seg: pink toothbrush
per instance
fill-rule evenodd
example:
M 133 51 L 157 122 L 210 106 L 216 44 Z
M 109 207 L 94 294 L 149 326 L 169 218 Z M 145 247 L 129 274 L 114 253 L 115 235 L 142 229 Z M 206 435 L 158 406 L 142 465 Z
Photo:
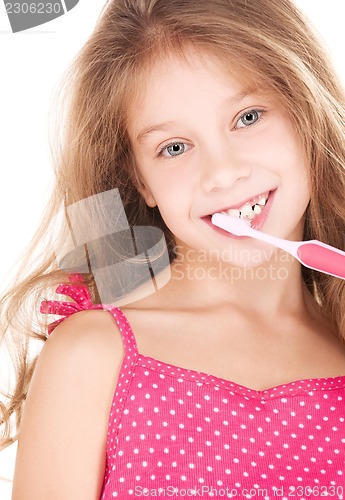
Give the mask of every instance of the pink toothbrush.
M 334 276 L 340 278 L 345 279 L 345 252 L 317 240 L 301 241 L 291 241 L 272 236 L 253 229 L 244 220 L 224 214 L 217 213 L 212 216 L 212 223 L 217 226 L 229 232 L 238 236 L 247 236 L 264 241 L 284 250 L 293 256 L 306 267 Z

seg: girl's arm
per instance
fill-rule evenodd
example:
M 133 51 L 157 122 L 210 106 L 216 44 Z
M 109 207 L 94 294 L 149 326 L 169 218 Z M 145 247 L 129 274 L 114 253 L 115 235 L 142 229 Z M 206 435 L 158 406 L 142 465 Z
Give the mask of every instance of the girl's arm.
M 107 311 L 83 311 L 73 315 L 57 326 L 45 344 L 39 357 L 25 404 L 19 437 L 14 479 L 12 500 L 99 500 L 104 477 L 106 443 L 109 415 L 117 379 L 124 353 L 121 335 L 112 316 Z

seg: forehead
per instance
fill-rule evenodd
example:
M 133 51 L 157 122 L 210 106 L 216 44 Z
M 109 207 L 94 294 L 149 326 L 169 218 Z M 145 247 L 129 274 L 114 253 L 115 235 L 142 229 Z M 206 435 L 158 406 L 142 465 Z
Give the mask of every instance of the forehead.
M 218 57 L 208 52 L 192 47 L 187 47 L 182 51 L 177 52 L 170 51 L 160 55 L 142 66 L 141 75 L 142 85 L 140 91 L 136 96 L 139 97 L 150 92 L 153 87 L 159 88 L 164 83 L 171 81 L 176 84 L 178 79 L 185 78 L 186 74 L 204 70 L 214 74 L 215 77 L 226 84 L 231 80 L 233 84 L 249 86 L 250 78 L 250 74 L 242 68 L 240 61 L 223 61 Z M 254 77 L 250 83 L 254 86 Z
M 253 77 L 256 72 L 251 73 L 241 68 L 240 64 L 236 61 L 223 63 L 219 58 L 207 53 L 190 49 L 182 55 L 173 53 L 167 54 L 154 62 L 142 74 L 140 85 L 137 84 L 137 89 L 130 102 L 127 117 L 128 132 L 132 135 L 147 124 L 147 120 L 156 121 L 168 108 L 177 111 L 189 108 L 192 100 L 196 101 L 199 94 L 224 101 L 224 99 L 233 100 L 239 100 L 247 94 L 267 95 L 266 86 L 258 83 L 258 79 Z

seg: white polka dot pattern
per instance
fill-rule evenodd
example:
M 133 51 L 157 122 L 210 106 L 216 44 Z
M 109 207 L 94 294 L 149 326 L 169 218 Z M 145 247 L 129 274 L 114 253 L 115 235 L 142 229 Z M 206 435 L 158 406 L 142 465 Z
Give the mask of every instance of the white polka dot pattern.
M 345 428 L 344 421 L 345 377 L 303 380 L 260 391 L 256 391 L 210 375 L 169 365 L 139 353 L 132 365 L 126 364 L 121 371 L 120 384 L 115 394 L 109 422 L 109 436 L 116 434 L 116 441 L 108 440 L 108 469 L 102 499 L 118 498 L 125 499 L 135 497 L 135 493 L 175 487 L 193 490 L 196 485 L 229 486 L 239 489 L 268 489 L 269 498 L 274 498 L 274 488 L 304 487 L 345 485 Z M 129 325 L 124 329 L 122 314 L 114 309 L 113 314 L 122 325 L 122 332 L 135 342 Z
M 293 487 L 306 494 L 294 495 L 301 499 L 313 498 L 308 487 L 332 493 L 331 487 L 345 487 L 345 376 L 301 380 L 262 391 L 256 391 L 211 375 L 171 365 L 138 353 L 134 334 L 123 313 L 119 308 L 101 306 L 112 314 L 120 329 L 125 347 L 125 354 L 113 400 L 109 421 L 106 457 L 106 469 L 101 499 L 106 500 L 117 498 L 123 500 L 140 496 L 152 497 L 163 495 L 162 490 L 178 488 L 188 491 L 203 486 L 216 489 L 227 488 L 242 490 L 267 490 L 266 500 L 276 498 L 275 487 L 286 493 L 279 498 L 289 499 Z M 246 498 L 257 496 L 248 494 Z

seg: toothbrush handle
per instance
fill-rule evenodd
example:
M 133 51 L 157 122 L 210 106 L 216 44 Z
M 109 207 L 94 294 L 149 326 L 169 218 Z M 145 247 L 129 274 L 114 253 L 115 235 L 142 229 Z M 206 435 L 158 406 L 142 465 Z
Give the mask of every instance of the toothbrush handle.
M 317 240 L 309 240 L 311 241 L 301 243 L 297 251 L 298 257 L 302 264 L 313 269 L 344 279 L 345 279 L 345 252 L 328 245 Z

